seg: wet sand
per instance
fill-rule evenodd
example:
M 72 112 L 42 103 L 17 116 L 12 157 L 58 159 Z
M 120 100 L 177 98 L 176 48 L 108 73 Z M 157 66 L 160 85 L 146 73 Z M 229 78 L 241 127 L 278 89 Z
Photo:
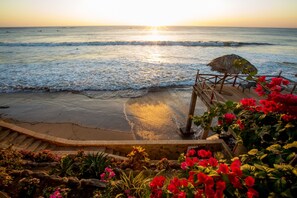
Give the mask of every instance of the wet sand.
M 12 122 L 19 126 L 50 135 L 69 139 L 80 140 L 130 140 L 135 139 L 140 140 L 144 139 L 149 140 L 183 139 L 178 129 L 185 126 L 191 95 L 192 88 L 170 88 L 147 91 L 143 96 L 132 98 L 122 97 L 112 92 L 95 92 L 86 94 L 65 92 L 55 93 L 20 93 L 0 94 L 0 106 L 5 107 L 0 109 L 0 118 L 7 121 Z M 197 99 L 196 114 L 200 114 L 206 110 L 205 105 Z

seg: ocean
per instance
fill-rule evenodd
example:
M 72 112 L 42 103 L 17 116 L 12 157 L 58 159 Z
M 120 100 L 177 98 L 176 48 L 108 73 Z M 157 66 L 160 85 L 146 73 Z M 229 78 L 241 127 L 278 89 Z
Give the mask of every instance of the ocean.
M 65 91 L 83 92 L 88 91 L 129 91 L 129 97 L 137 96 L 142 91 L 152 88 L 186 86 L 193 85 L 197 69 L 202 73 L 217 73 L 205 64 L 217 57 L 228 54 L 237 54 L 247 59 L 258 68 L 258 74 L 277 75 L 281 70 L 283 76 L 297 82 L 297 29 L 259 28 L 192 27 L 164 27 L 160 28 L 144 27 L 35 27 L 33 28 L 0 28 L 0 93 L 41 91 L 48 91 L 52 92 Z

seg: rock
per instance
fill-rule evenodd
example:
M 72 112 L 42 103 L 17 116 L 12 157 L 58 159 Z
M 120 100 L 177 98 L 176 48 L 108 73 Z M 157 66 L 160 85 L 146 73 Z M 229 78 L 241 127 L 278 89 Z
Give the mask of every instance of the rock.
M 54 183 L 56 185 L 60 185 L 64 184 L 64 182 L 63 178 L 61 178 L 53 175 L 48 177 L 49 182 Z
M 80 182 L 82 187 L 85 186 L 91 186 L 99 188 L 104 188 L 106 187 L 106 183 L 101 181 L 97 179 L 81 179 Z
M 28 177 L 33 174 L 33 171 L 29 170 L 23 170 L 21 174 L 21 176 L 26 177 Z
M 68 183 L 69 187 L 74 188 L 79 187 L 80 186 L 80 182 L 77 177 L 68 177 Z
M 41 179 L 49 176 L 48 175 L 48 174 L 44 172 L 38 171 L 40 172 L 35 172 L 31 174 L 33 178 L 34 177 L 39 178 Z

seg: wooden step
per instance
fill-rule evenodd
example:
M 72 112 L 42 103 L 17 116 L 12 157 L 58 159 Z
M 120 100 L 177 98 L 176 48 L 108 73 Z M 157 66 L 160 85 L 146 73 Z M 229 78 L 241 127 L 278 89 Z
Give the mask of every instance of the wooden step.
M 33 151 L 39 151 L 46 150 L 46 149 L 50 144 L 47 142 L 43 142 Z
M 27 149 L 35 140 L 35 138 L 29 137 L 27 137 L 20 145 L 19 143 L 19 147 L 24 148 L 22 149 Z
M 34 143 L 33 141 L 31 145 L 27 147 L 27 151 L 28 150 L 34 151 L 41 143 L 42 145 L 42 141 L 40 140 L 35 140 Z
M 13 143 L 13 145 L 17 146 L 21 144 L 28 136 L 24 135 L 18 135 L 20 136 L 16 137 Z
M 1 144 L 9 145 L 12 144 L 13 140 L 19 135 L 19 133 L 10 131 L 10 132 L 5 138 L 0 141 Z
M 57 146 L 53 144 L 49 144 L 44 150 L 52 150 L 50 151 L 55 150 L 56 150 Z
M 10 134 L 10 130 L 6 129 L 8 130 L 2 130 L 0 133 L 0 141 L 4 139 L 6 136 Z

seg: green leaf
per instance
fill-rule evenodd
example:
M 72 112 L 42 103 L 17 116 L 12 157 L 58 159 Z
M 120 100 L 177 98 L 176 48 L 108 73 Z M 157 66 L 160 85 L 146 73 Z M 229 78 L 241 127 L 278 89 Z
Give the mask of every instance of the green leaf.
M 287 123 L 285 126 L 285 128 L 292 128 L 296 126 L 291 123 Z
M 297 141 L 292 142 L 294 143 L 290 143 L 286 145 L 283 147 L 284 149 L 297 148 Z
M 258 149 L 253 149 L 249 151 L 248 154 L 251 155 L 256 155 L 258 153 Z
M 263 160 L 267 155 L 268 154 L 263 154 L 265 155 L 260 156 L 260 160 Z

